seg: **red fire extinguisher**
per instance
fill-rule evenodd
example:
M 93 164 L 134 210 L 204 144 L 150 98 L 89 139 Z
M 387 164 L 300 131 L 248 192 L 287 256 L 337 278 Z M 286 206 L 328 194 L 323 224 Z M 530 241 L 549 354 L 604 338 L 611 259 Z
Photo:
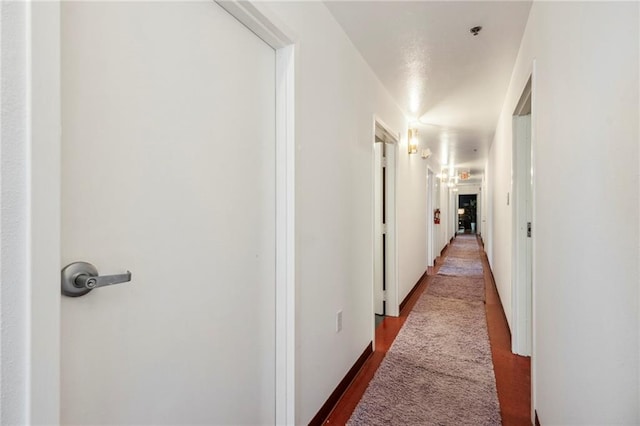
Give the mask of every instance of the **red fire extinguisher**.
M 434 224 L 440 224 L 440 209 L 435 209 L 434 212 Z

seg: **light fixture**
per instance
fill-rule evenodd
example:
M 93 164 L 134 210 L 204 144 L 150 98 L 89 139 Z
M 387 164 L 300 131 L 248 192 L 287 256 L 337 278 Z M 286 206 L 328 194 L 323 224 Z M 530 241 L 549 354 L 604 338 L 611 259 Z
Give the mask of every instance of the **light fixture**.
M 408 133 L 408 152 L 409 154 L 413 154 L 417 153 L 417 133 L 418 133 L 417 129 L 409 128 Z
M 464 215 L 465 213 L 465 209 L 463 208 L 459 208 L 458 211 L 458 215 Z
M 462 171 L 464 172 L 460 172 L 459 175 L 460 180 L 468 180 L 470 177 L 470 172 L 468 171 Z
M 421 157 L 424 159 L 428 159 L 432 154 L 431 150 L 428 148 L 426 148 L 421 150 Z

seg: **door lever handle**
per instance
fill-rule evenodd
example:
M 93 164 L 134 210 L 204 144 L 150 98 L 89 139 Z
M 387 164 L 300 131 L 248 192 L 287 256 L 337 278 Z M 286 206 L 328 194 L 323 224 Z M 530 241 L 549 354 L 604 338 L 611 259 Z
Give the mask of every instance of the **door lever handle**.
M 76 297 L 85 295 L 95 288 L 107 286 L 131 281 L 132 273 L 129 271 L 123 274 L 109 275 L 100 276 L 95 266 L 86 262 L 74 262 L 63 268 L 61 279 L 62 294 L 71 297 Z
M 83 287 L 88 289 L 92 289 L 105 286 L 127 282 L 131 281 L 131 277 L 132 275 L 130 271 L 123 274 L 102 276 L 92 276 L 85 274 L 81 274 L 76 277 L 75 282 L 76 287 Z

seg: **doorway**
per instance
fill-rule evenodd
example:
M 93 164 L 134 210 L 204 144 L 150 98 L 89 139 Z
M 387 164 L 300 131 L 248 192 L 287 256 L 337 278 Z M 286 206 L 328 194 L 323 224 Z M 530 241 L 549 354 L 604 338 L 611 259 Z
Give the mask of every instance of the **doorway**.
M 458 196 L 458 218 L 457 216 L 458 230 L 458 234 L 476 234 L 477 228 L 477 200 L 478 202 L 477 194 L 470 194 L 466 195 L 462 194 Z
M 513 249 L 512 258 L 512 307 L 514 330 L 512 344 L 513 352 L 520 355 L 530 356 L 532 352 L 532 333 L 533 249 L 534 228 L 533 219 L 533 178 L 534 174 L 532 159 L 532 82 L 530 77 L 527 83 L 512 118 L 513 139 L 512 154 L 513 196 L 512 245 Z
M 396 169 L 395 164 L 398 136 L 387 127 L 379 120 L 375 118 L 374 161 L 374 279 L 373 286 L 374 316 L 374 329 L 380 324 L 385 316 L 389 315 L 398 316 L 397 299 L 395 289 L 396 262 L 395 257 L 395 177 Z
M 428 168 L 427 177 L 427 192 L 426 196 L 427 206 L 426 210 L 427 212 L 427 227 L 426 225 L 427 233 L 426 239 L 427 245 L 427 267 L 432 267 L 435 265 L 434 261 L 436 257 L 435 252 L 436 243 L 435 238 L 435 233 L 436 227 L 434 223 L 436 211 L 435 206 L 434 196 L 436 184 L 435 181 L 435 176 L 432 170 Z

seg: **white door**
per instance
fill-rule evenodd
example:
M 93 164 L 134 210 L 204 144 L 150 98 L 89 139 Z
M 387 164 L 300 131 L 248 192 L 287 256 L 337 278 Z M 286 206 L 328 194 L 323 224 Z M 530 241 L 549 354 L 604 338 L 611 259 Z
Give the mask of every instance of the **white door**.
M 63 424 L 272 424 L 275 420 L 275 52 L 212 1 L 200 2 L 62 2 L 62 111 L 63 115 L 62 240 L 62 267 L 74 261 L 92 262 L 105 275 L 132 271 L 132 282 L 96 289 L 81 297 L 62 297 L 61 407 Z
M 515 328 L 514 338 L 512 343 L 514 353 L 527 356 L 531 355 L 532 341 L 532 224 L 533 209 L 532 204 L 532 187 L 533 181 L 531 155 L 531 114 L 513 117 L 514 149 L 514 190 L 513 194 L 514 216 L 514 256 L 513 279 L 515 288 L 513 293 Z

